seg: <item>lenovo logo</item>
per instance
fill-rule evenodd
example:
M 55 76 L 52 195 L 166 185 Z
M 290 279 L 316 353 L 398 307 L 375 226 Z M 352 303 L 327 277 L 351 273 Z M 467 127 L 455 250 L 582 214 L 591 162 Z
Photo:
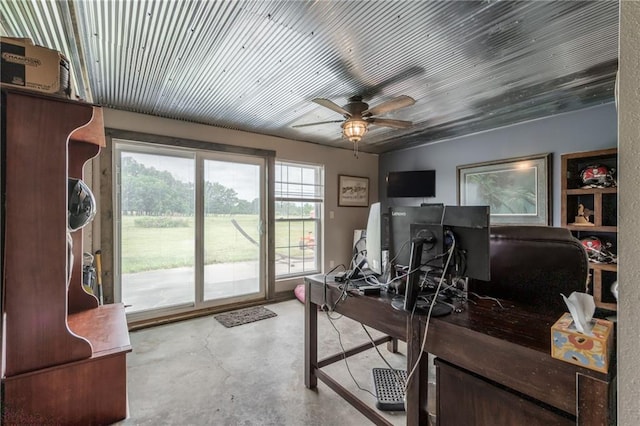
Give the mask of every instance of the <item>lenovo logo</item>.
M 407 212 L 405 211 L 393 211 L 392 214 L 392 216 L 407 216 Z

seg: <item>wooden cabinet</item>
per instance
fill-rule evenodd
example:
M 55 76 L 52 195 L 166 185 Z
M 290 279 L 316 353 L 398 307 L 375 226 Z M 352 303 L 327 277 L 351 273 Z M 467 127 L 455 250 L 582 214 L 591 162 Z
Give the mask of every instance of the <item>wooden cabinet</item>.
M 71 233 L 72 249 L 70 253 L 67 231 L 67 181 L 69 177 L 82 178 L 83 164 L 98 154 L 105 141 L 101 108 L 89 104 L 13 90 L 2 90 L 3 234 L 3 296 L 2 313 L 4 333 L 2 347 L 2 424 L 37 424 L 45 421 L 58 424 L 111 424 L 126 417 L 126 353 L 131 350 L 123 304 L 100 306 L 97 299 L 82 288 L 82 229 Z
M 484 378 L 457 367 L 436 357 L 437 391 L 437 417 L 440 425 L 489 425 L 498 426 L 523 425 L 532 426 L 563 425 L 568 426 L 575 425 L 576 421 L 566 414 L 504 387 L 498 386 Z
M 605 249 L 617 255 L 617 187 L 616 183 L 606 187 L 589 187 L 585 188 L 581 176 L 581 172 L 590 165 L 602 165 L 611 170 L 617 169 L 617 148 L 601 150 L 566 154 L 561 156 L 561 206 L 562 226 L 570 229 L 576 238 L 581 239 L 589 237 L 596 237 L 599 241 L 609 246 Z M 611 286 L 617 279 L 617 263 L 597 262 L 590 261 L 590 278 L 589 287 L 599 308 L 611 310 L 616 310 L 616 300 L 611 291 Z M 588 213 L 583 217 L 588 217 L 588 222 L 579 217 L 579 211 Z

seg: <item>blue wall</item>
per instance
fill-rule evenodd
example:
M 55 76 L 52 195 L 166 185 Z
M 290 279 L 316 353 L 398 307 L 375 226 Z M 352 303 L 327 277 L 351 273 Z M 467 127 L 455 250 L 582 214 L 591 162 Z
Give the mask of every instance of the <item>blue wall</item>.
M 617 147 L 617 116 L 614 103 L 599 106 L 480 133 L 413 148 L 386 153 L 380 156 L 379 171 L 380 200 L 384 209 L 390 205 L 418 205 L 422 202 L 436 202 L 453 205 L 457 204 L 456 187 L 456 167 L 461 165 L 545 153 L 553 153 L 552 184 L 553 226 L 560 226 L 560 155 L 567 153 Z M 427 199 L 403 198 L 387 199 L 385 178 L 389 171 L 415 170 L 436 169 L 436 197 Z

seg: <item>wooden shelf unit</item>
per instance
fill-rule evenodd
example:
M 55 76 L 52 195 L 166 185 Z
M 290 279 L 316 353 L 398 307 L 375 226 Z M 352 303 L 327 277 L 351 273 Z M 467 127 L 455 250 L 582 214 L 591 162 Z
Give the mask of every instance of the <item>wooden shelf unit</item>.
M 96 298 L 82 288 L 82 229 L 71 233 L 73 264 L 69 252 L 67 233 L 67 181 L 69 177 L 83 178 L 83 165 L 97 155 L 105 142 L 101 108 L 90 104 L 16 90 L 2 89 L 2 140 L 3 252 L 2 278 L 3 286 L 2 316 L 4 329 L 2 379 L 2 424 L 110 424 L 125 418 L 127 411 L 126 380 L 126 353 L 131 351 L 123 304 L 100 306 Z
M 597 188 L 583 188 L 580 173 L 588 165 L 601 164 L 617 170 L 617 148 L 600 150 L 565 154 L 561 156 L 561 225 L 571 231 L 576 238 L 580 239 L 590 236 L 594 236 L 606 243 L 612 243 L 611 251 L 617 254 L 617 187 Z M 617 303 L 610 289 L 612 283 L 617 280 L 617 264 L 609 264 L 590 262 L 590 290 L 593 294 L 597 307 L 614 311 L 617 310 Z M 578 225 L 574 223 L 579 204 L 594 212 L 589 219 L 593 226 Z

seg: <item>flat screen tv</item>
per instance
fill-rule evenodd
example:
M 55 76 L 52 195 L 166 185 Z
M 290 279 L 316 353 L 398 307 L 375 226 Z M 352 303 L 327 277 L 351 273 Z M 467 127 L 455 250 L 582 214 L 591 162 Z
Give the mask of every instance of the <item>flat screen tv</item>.
M 387 176 L 387 197 L 435 197 L 435 170 L 421 170 L 419 171 L 405 171 L 389 172 Z

